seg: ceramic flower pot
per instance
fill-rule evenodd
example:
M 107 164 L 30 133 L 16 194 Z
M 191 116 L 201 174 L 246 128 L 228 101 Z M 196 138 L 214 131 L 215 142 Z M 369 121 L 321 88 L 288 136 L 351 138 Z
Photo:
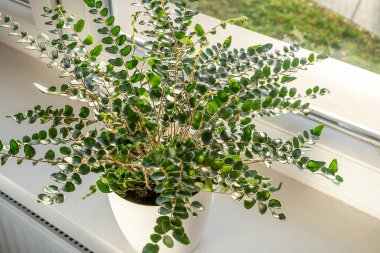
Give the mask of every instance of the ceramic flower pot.
M 111 207 L 119 226 L 129 243 L 136 251 L 140 253 L 146 244 L 150 242 L 150 235 L 155 232 L 153 229 L 156 224 L 156 220 L 160 215 L 158 212 L 158 206 L 150 206 L 138 204 L 126 200 L 114 193 L 108 194 Z M 189 218 L 183 221 L 183 225 L 188 236 L 191 242 L 189 245 L 184 245 L 174 240 L 174 247 L 170 249 L 168 248 L 160 242 L 160 253 L 190 253 L 199 243 L 202 238 L 208 219 L 213 200 L 213 194 L 208 192 L 200 192 L 190 198 L 190 201 L 199 201 L 204 205 L 205 209 L 204 211 L 197 211 L 198 215 L 196 218 L 190 214 Z

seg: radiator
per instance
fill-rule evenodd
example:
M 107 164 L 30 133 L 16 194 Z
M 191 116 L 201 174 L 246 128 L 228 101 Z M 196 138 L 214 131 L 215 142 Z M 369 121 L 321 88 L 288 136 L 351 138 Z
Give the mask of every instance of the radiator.
M 0 191 L 0 253 L 72 253 L 85 252 L 90 253 L 91 251 L 50 223 L 41 217 L 13 199 L 6 194 Z

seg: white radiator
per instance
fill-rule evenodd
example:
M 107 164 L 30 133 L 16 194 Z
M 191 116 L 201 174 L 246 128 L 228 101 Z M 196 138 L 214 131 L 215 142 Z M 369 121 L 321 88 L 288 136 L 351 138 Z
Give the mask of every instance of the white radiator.
M 67 253 L 92 252 L 59 229 L 25 207 L 4 193 L 0 191 L 0 253 Z

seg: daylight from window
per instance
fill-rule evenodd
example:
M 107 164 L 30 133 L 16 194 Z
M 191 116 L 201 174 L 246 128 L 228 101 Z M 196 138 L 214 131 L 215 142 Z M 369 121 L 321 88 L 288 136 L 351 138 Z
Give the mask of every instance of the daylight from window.
M 196 2 L 193 7 L 208 15 L 221 19 L 226 19 L 243 15 L 249 18 L 249 21 L 239 25 L 251 30 L 258 32 L 280 40 L 301 44 L 305 48 L 317 52 L 326 54 L 334 58 L 370 71 L 380 74 L 380 0 L 351 0 L 347 1 L 337 0 L 254 0 L 209 0 Z

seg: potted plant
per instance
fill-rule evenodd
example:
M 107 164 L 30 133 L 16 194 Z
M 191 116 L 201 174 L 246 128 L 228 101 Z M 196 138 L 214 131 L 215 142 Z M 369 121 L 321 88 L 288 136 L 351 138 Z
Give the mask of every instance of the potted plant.
M 317 86 L 307 90 L 305 94 L 299 94 L 296 88 L 288 88 L 289 83 L 295 79 L 293 73 L 327 56 L 311 53 L 307 58 L 295 56 L 299 48 L 296 44 L 271 52 L 272 44 L 252 46 L 246 49 L 230 49 L 232 38 L 228 37 L 221 43 L 210 45 L 207 38 L 230 24 L 245 21 L 245 17 L 223 21 L 207 33 L 200 24 L 192 24 L 193 17 L 199 13 L 189 9 L 192 0 L 175 2 L 174 13 L 170 14 L 167 0 L 141 0 L 138 4 L 142 9 L 132 15 L 133 34 L 129 37 L 123 33 L 101 1 L 85 0 L 102 37 L 101 43 L 95 45 L 93 36 L 82 33 L 85 23 L 83 19 L 76 20 L 60 5 L 53 9 L 45 7 L 42 12 L 53 38 L 43 35 L 39 41 L 33 36 L 19 29 L 19 25 L 3 14 L 0 18 L 1 27 L 6 29 L 30 50 L 35 50 L 41 58 L 48 60 L 48 67 L 58 69 L 65 84 L 50 87 L 34 84 L 43 93 L 64 96 L 84 104 L 75 114 L 72 106 L 67 105 L 63 108 L 37 106 L 23 113 L 17 113 L 11 117 L 18 122 L 39 123 L 47 125 L 46 129 L 20 139 L 13 139 L 5 145 L 0 140 L 1 166 L 14 157 L 18 164 L 31 160 L 34 165 L 45 162 L 58 168 L 51 177 L 57 184 L 45 186 L 37 199 L 45 204 L 64 203 L 64 193 L 74 191 L 88 173 L 96 173 L 100 176 L 86 197 L 98 191 L 109 194 L 111 206 L 122 230 L 134 248 L 145 253 L 172 250 L 167 252 L 189 252 L 196 246 L 201 237 L 212 201 L 212 192 L 228 194 L 236 201 L 242 201 L 248 210 L 256 204 L 261 215 L 267 212 L 284 221 L 285 215 L 280 212 L 281 202 L 271 197 L 282 186 L 273 186 L 270 179 L 258 173 L 251 165 L 260 163 L 269 168 L 273 162 L 287 163 L 326 177 L 336 183 L 342 182 L 335 158 L 328 167 L 325 162 L 315 160 L 303 155 L 320 136 L 323 125 L 303 132 L 288 140 L 269 136 L 254 124 L 255 118 L 274 117 L 287 112 L 308 114 L 310 104 L 302 102 L 302 98 L 322 96 L 328 91 Z M 143 57 L 136 55 L 136 27 L 138 23 L 146 26 L 141 33 L 149 38 L 145 43 L 146 51 Z M 38 144 L 57 146 L 36 158 Z M 97 59 L 104 51 L 108 60 L 107 64 Z

